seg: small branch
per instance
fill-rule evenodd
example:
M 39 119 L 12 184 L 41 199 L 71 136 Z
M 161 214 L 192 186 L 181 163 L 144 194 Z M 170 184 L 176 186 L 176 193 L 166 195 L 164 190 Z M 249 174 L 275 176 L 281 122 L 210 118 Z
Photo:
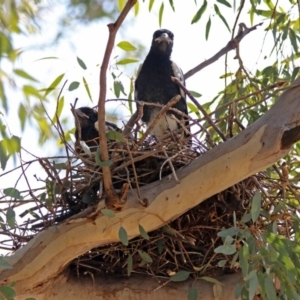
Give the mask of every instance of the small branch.
M 228 42 L 228 44 L 217 53 L 213 56 L 210 59 L 206 60 L 194 68 L 189 71 L 185 74 L 184 73 L 184 78 L 187 79 L 204 68 L 218 60 L 221 57 L 230 51 L 235 49 L 240 42 L 246 35 L 252 31 L 258 29 L 256 28 L 264 23 L 260 23 L 252 27 L 248 28 L 244 23 L 240 23 L 240 26 L 245 30 L 242 30 L 237 34 L 235 38 Z
M 212 120 L 205 110 L 203 108 L 198 102 L 191 94 L 186 88 L 177 78 L 173 77 L 171 77 L 171 80 L 177 84 L 188 96 L 202 113 L 203 114 L 205 118 L 209 123 L 215 130 L 223 140 L 224 141 L 226 141 L 226 138 L 222 132 L 216 125 Z
M 169 108 L 176 104 L 181 98 L 181 96 L 179 95 L 177 95 L 171 99 L 161 110 L 157 115 L 155 119 L 152 122 L 142 137 L 138 142 L 136 145 L 136 147 L 141 146 L 144 141 L 149 134 L 155 126 L 159 119 L 167 112 Z
M 108 25 L 109 31 L 109 36 L 100 72 L 100 90 L 98 104 L 98 113 L 99 135 L 101 159 L 103 161 L 108 161 L 109 157 L 107 147 L 107 142 L 105 128 L 105 103 L 107 86 L 106 75 L 111 54 L 114 46 L 115 40 L 116 35 L 118 30 L 131 8 L 136 4 L 137 0 L 128 0 L 124 8 L 115 23 Z M 114 191 L 112 181 L 110 167 L 106 166 L 102 168 L 103 172 L 103 176 L 104 188 L 107 195 L 107 200 L 112 206 L 119 201 L 117 193 Z

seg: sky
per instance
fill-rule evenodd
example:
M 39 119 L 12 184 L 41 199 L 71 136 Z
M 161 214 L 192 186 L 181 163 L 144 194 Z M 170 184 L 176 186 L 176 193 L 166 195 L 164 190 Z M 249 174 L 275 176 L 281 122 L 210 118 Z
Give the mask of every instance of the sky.
M 44 24 L 40 34 L 26 37 L 17 37 L 15 41 L 17 46 L 25 50 L 15 67 L 26 70 L 33 76 L 39 79 L 41 88 L 47 88 L 57 76 L 63 73 L 68 81 L 67 85 L 73 81 L 81 81 L 82 75 L 86 78 L 91 91 L 93 102 L 90 101 L 82 85 L 77 90 L 70 92 L 64 89 L 65 102 L 63 116 L 67 116 L 70 121 L 63 129 L 67 130 L 74 127 L 73 117 L 70 110 L 70 104 L 74 103 L 75 98 L 79 98 L 77 106 L 95 106 L 98 100 L 99 86 L 99 71 L 108 36 L 107 19 L 86 25 L 76 26 L 73 31 L 69 32 L 67 37 L 54 46 L 44 47 L 40 50 L 35 46 L 43 43 L 55 35 L 57 28 L 57 16 L 66 12 L 63 5 L 50 7 L 43 17 Z M 226 28 L 218 16 L 211 14 L 212 25 L 208 40 L 205 39 L 205 26 L 209 15 L 204 13 L 203 20 L 191 26 L 191 20 L 202 3 L 197 6 L 193 0 L 184 1 L 175 1 L 175 14 L 166 0 L 165 3 L 162 27 L 173 31 L 175 38 L 172 58 L 182 69 L 184 73 L 210 57 L 226 45 L 231 38 L 231 33 Z M 117 59 L 127 57 L 140 59 L 139 63 L 119 67 L 119 72 L 123 72 L 121 79 L 127 92 L 129 87 L 129 78 L 133 76 L 149 50 L 152 38 L 153 32 L 159 28 L 158 13 L 161 1 L 156 0 L 150 14 L 148 10 L 148 1 L 140 2 L 140 10 L 137 18 L 131 11 L 124 23 L 124 29 L 116 36 L 116 44 L 124 40 L 133 43 L 138 41 L 146 46 L 140 58 L 135 52 L 126 53 L 115 46 L 111 57 Z M 266 20 L 254 18 L 254 24 L 265 21 L 263 25 L 246 36 L 240 44 L 240 54 L 246 68 L 250 72 L 255 72 L 256 68 L 262 68 L 274 60 L 274 57 L 269 58 L 270 47 L 265 47 L 266 51 L 261 49 L 265 45 L 273 45 L 272 35 L 265 36 L 265 29 L 268 24 Z M 225 73 L 225 58 L 223 57 L 186 81 L 187 88 L 203 95 L 199 100 L 202 104 L 209 101 L 224 87 L 224 83 L 219 77 Z M 38 146 L 38 139 L 35 128 L 27 126 L 25 131 L 21 132 L 18 122 L 9 122 L 10 130 L 13 134 L 22 137 L 22 147 L 31 150 L 36 156 L 54 156 L 57 152 L 57 145 L 52 143 L 42 148 Z M 107 110 L 119 116 L 119 123 L 129 117 L 129 111 L 122 105 L 113 103 L 106 106 Z M 13 120 L 16 116 L 16 111 L 20 101 L 22 101 L 21 94 L 11 91 L 10 109 L 8 119 Z M 233 27 L 236 13 L 231 9 L 219 3 L 219 7 L 226 18 L 230 28 Z M 1 178 L 1 188 L 12 187 L 17 178 L 16 171 L 10 175 Z M 228 55 L 227 72 L 236 72 L 238 64 L 233 50 Z M 241 15 L 239 20 L 250 27 L 249 9 L 245 8 Z M 48 114 L 53 115 L 56 105 L 54 96 L 47 105 Z M 84 71 L 77 62 L 76 56 L 84 61 L 88 69 Z M 33 181 L 33 176 L 37 171 L 36 167 L 28 171 L 29 178 Z M 108 71 L 108 87 L 111 88 L 112 84 L 111 76 Z M 27 188 L 23 181 L 18 184 L 18 189 Z M 107 98 L 115 98 L 114 94 L 108 90 Z M 115 59 L 112 58 L 110 68 L 115 68 Z M 12 159 L 8 165 L 7 169 L 14 168 Z M 23 153 L 23 159 L 27 160 L 33 158 Z M 53 56 L 59 59 L 54 59 L 40 60 L 40 59 Z M 20 80 L 16 85 L 20 87 L 24 83 Z M 56 92 L 61 88 L 62 83 Z M 34 185 L 38 183 L 34 180 Z

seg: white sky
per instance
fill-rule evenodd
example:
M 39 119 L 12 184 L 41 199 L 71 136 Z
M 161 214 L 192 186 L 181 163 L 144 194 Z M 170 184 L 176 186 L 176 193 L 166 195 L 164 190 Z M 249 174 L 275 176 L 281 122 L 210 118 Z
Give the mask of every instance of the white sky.
M 64 80 L 68 78 L 68 84 L 73 81 L 82 81 L 82 76 L 85 76 L 90 88 L 94 102 L 91 103 L 82 84 L 80 88 L 72 92 L 64 91 L 65 100 L 64 115 L 70 117 L 70 123 L 64 130 L 71 129 L 74 125 L 69 103 L 73 103 L 75 98 L 80 98 L 77 107 L 88 105 L 93 106 L 97 104 L 99 88 L 98 82 L 99 70 L 108 36 L 107 21 L 100 21 L 87 26 L 78 26 L 66 40 L 62 40 L 57 46 L 33 51 L 25 51 L 20 60 L 16 63 L 15 68 L 23 69 L 40 80 L 40 88 L 46 88 L 60 73 L 66 73 Z M 208 5 L 207 12 L 212 6 L 211 15 L 212 25 L 208 41 L 205 40 L 205 26 L 209 16 L 206 11 L 200 22 L 191 25 L 192 17 L 202 4 L 201 0 L 197 8 L 192 0 L 174 1 L 176 13 L 171 10 L 169 3 L 165 0 L 165 6 L 162 27 L 173 31 L 175 38 L 172 59 L 182 68 L 184 73 L 198 64 L 212 56 L 228 43 L 231 38 L 231 34 L 225 27 L 220 18 L 213 13 L 213 4 Z M 146 49 L 141 59 L 141 63 L 149 49 L 153 33 L 158 27 L 158 10 L 162 1 L 155 0 L 152 13 L 148 13 L 148 1 L 140 2 L 140 10 L 138 16 L 134 17 L 131 11 L 128 17 L 132 22 L 125 21 L 126 31 L 117 35 L 116 44 L 122 40 L 126 40 L 133 43 L 137 40 L 144 44 Z M 269 55 L 274 42 L 270 33 L 264 41 L 268 20 L 263 25 L 245 37 L 240 46 L 240 54 L 247 70 L 255 72 L 257 67 L 262 68 L 274 61 L 263 58 Z M 203 95 L 200 99 L 201 103 L 209 102 L 224 86 L 224 82 L 218 78 L 225 73 L 224 57 L 187 80 L 188 89 L 199 92 Z M 57 28 L 56 23 L 57 15 L 64 13 L 64 7 L 57 7 L 49 10 L 44 16 L 45 25 L 41 33 L 32 37 L 17 37 L 16 42 L 17 46 L 25 49 L 29 49 L 52 36 Z M 30 150 L 38 156 L 54 156 L 57 152 L 57 145 L 48 143 L 46 148 L 39 148 L 36 130 L 27 126 L 25 132 L 20 132 L 19 121 L 15 122 L 9 122 L 9 126 L 12 133 L 18 136 L 22 136 L 22 146 Z M 18 119 L 17 114 L 17 109 L 22 98 L 21 94 L 10 91 L 9 99 L 10 113 L 8 120 Z M 120 67 L 127 76 L 120 77 L 128 93 L 129 81 L 127 77 L 134 76 L 134 71 L 140 63 Z M 233 10 L 218 3 L 219 8 L 225 16 L 230 28 L 232 28 L 235 20 Z M 12 187 L 16 180 L 16 174 L 2 178 L 0 188 Z M 235 72 L 237 68 L 237 61 L 233 59 L 236 54 L 233 50 L 228 57 L 228 72 Z M 112 58 L 118 55 L 125 57 L 137 58 L 134 52 L 126 53 L 118 48 L 114 48 Z M 122 105 L 108 107 L 120 116 L 129 115 Z M 250 27 L 250 19 L 248 13 L 248 8 L 245 8 L 239 20 Z M 52 100 L 47 104 L 47 109 L 52 117 L 56 105 L 54 97 L 48 97 Z M 79 66 L 76 60 L 76 56 L 80 57 L 89 68 L 85 71 Z M 60 59 L 36 61 L 41 58 L 55 56 Z M 28 172 L 30 180 L 38 170 L 34 169 Z M 107 98 L 115 98 L 114 94 L 108 91 Z M 7 170 L 13 167 L 12 159 L 7 166 Z M 282 5 L 290 3 L 286 0 L 279 0 Z M 108 73 L 109 82 L 108 87 L 112 86 L 111 77 Z M 20 80 L 16 82 L 19 87 L 25 82 Z M 254 24 L 260 23 L 263 19 L 255 19 Z M 18 189 L 27 188 L 21 182 Z M 264 42 L 265 50 L 260 52 Z M 24 155 L 24 159 L 33 159 Z

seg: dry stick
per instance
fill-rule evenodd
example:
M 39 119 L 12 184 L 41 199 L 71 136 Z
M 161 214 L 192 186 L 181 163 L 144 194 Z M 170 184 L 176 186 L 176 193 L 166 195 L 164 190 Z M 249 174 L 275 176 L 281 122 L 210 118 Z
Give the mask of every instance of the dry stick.
M 224 141 L 226 141 L 226 139 L 224 135 L 221 131 L 212 120 L 205 110 L 203 108 L 198 102 L 191 94 L 186 88 L 177 78 L 173 77 L 171 77 L 172 81 L 176 83 L 188 96 L 202 113 L 208 122 L 215 130 L 223 140 Z
M 179 95 L 177 95 L 171 99 L 160 111 L 147 129 L 143 136 L 142 137 L 135 146 L 135 148 L 141 145 L 152 130 L 161 117 L 166 113 L 169 108 L 177 103 L 181 98 L 181 96 Z
M 209 59 L 203 62 L 194 68 L 190 70 L 186 73 L 184 74 L 184 78 L 187 79 L 204 68 L 216 61 L 222 56 L 229 52 L 230 51 L 235 49 L 237 45 L 246 35 L 252 31 L 258 29 L 256 28 L 264 23 L 260 23 L 252 27 L 248 28 L 244 23 L 240 23 L 240 26 L 242 26 L 244 30 L 243 30 L 237 34 L 235 38 L 228 42 L 228 44 L 217 53 Z
M 108 161 L 109 159 L 108 151 L 107 146 L 107 142 L 105 128 L 105 104 L 107 84 L 106 79 L 106 74 L 110 58 L 114 45 L 116 34 L 118 30 L 131 8 L 136 4 L 137 0 L 128 0 L 124 8 L 115 23 L 111 24 L 108 24 L 109 32 L 109 36 L 103 60 L 100 71 L 100 89 L 98 103 L 98 113 L 99 135 L 99 144 L 101 156 L 101 161 Z M 107 195 L 107 204 L 110 206 L 118 206 L 122 205 L 119 198 L 117 194 L 114 190 L 111 175 L 111 171 L 109 166 L 102 166 L 103 174 L 104 188 Z
M 132 166 L 133 170 L 136 183 L 136 187 L 137 195 L 140 202 L 141 200 L 141 195 L 139 186 L 138 177 L 136 170 L 135 165 L 133 161 L 132 153 L 131 152 L 127 141 L 126 140 L 126 144 L 128 152 Z

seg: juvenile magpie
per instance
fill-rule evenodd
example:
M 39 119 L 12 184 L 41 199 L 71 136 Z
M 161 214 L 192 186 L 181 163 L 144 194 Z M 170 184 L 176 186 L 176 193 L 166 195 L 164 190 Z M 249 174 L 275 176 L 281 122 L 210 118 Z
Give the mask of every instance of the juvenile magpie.
M 75 114 L 75 128 L 76 126 L 75 135 L 76 141 L 78 142 L 81 140 L 85 142 L 89 147 L 97 147 L 99 143 L 98 141 L 99 137 L 98 124 L 98 112 L 90 107 L 82 107 L 74 110 Z M 105 121 L 106 128 L 106 132 L 113 131 L 121 132 L 121 130 L 118 126 L 111 122 Z M 78 131 L 80 127 L 80 132 Z
M 166 29 L 161 29 L 154 32 L 150 50 L 145 60 L 139 69 L 135 83 L 135 100 L 139 100 L 144 102 L 157 103 L 165 105 L 176 95 L 181 95 L 181 98 L 173 107 L 186 114 L 188 114 L 185 93 L 171 80 L 171 76 L 178 78 L 181 83 L 185 85 L 183 74 L 181 70 L 170 58 L 172 51 L 174 39 L 174 36 L 172 32 Z M 169 115 L 173 114 L 177 119 L 182 120 L 182 116 L 175 113 L 176 112 L 168 111 L 156 124 L 152 132 L 158 140 L 162 140 L 168 129 L 172 131 L 177 130 L 181 126 Z M 142 120 L 144 122 L 149 126 L 161 109 L 150 105 L 144 105 Z M 188 126 L 188 119 L 184 120 L 184 125 Z

